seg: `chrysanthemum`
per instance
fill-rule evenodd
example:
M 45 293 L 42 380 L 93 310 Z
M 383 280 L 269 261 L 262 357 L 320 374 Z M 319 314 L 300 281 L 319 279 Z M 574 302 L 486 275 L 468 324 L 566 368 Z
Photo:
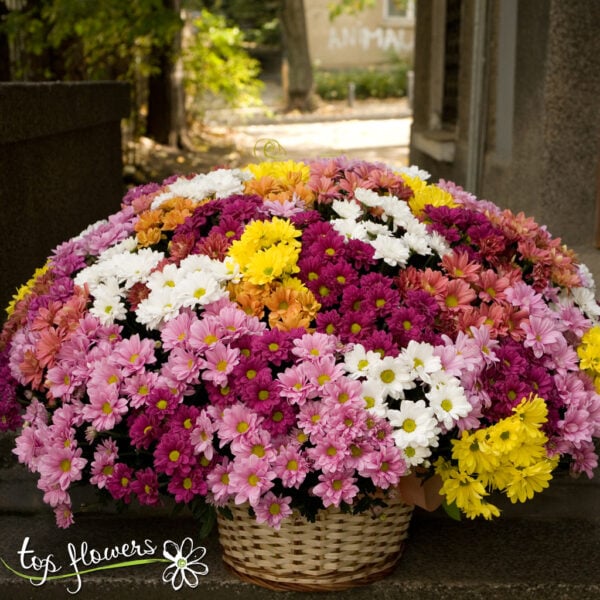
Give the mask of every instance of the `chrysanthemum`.
M 259 503 L 260 497 L 274 486 L 275 472 L 271 470 L 269 462 L 262 459 L 255 455 L 251 455 L 243 458 L 236 458 L 233 462 L 233 467 L 229 477 L 229 483 L 230 493 L 235 494 L 234 499 L 235 504 L 242 504 L 247 501 L 253 507 Z
M 254 508 L 257 523 L 266 523 L 278 531 L 281 526 L 281 521 L 292 514 L 292 509 L 290 505 L 292 497 L 288 496 L 283 497 L 277 496 L 271 492 L 267 492 L 260 500 Z
M 364 477 L 369 477 L 377 488 L 385 489 L 398 484 L 400 477 L 406 473 L 408 469 L 406 464 L 402 457 L 402 451 L 395 446 L 382 447 L 379 451 L 368 452 L 365 460 L 366 466 L 359 470 L 359 474 Z
M 45 454 L 41 455 L 38 465 L 38 470 L 46 485 L 56 484 L 63 490 L 67 490 L 72 482 L 80 480 L 82 476 L 82 471 L 87 463 L 86 459 L 82 457 L 82 449 L 71 446 L 55 446 L 46 448 Z
M 115 279 L 109 279 L 106 283 L 100 284 L 94 288 L 94 301 L 89 313 L 96 317 L 105 325 L 109 325 L 115 322 L 126 318 L 127 312 L 125 305 L 122 298 L 122 291 Z
M 545 353 L 549 352 L 552 347 L 561 341 L 562 334 L 554 319 L 540 316 L 531 315 L 528 320 L 521 323 L 521 328 L 525 331 L 526 335 L 523 345 L 532 349 L 534 356 L 539 358 Z
M 195 460 L 190 446 L 182 436 L 177 434 L 169 433 L 161 437 L 154 452 L 154 465 L 157 471 L 170 475 L 176 472 L 187 473 L 191 468 Z
M 381 259 L 387 264 L 393 267 L 400 266 L 405 266 L 410 254 L 410 250 L 405 241 L 401 238 L 397 238 L 386 235 L 379 235 L 369 243 L 375 248 L 374 259 Z
M 154 506 L 160 503 L 158 484 L 158 478 L 156 472 L 150 468 L 135 471 L 135 478 L 131 485 L 132 492 L 135 493 L 140 504 L 145 505 Z
M 441 370 L 441 360 L 435 355 L 433 346 L 426 343 L 419 343 L 411 340 L 396 359 L 400 364 L 402 369 L 407 373 L 411 380 L 418 378 L 427 383 L 432 383 L 431 375 L 437 373 Z
M 230 347 L 221 343 L 217 343 L 211 348 L 207 349 L 204 353 L 204 359 L 202 359 L 201 365 L 204 370 L 201 377 L 205 381 L 209 381 L 218 386 L 226 384 L 228 376 L 233 370 L 239 359 L 240 353 L 239 349 Z
M 342 471 L 333 473 L 321 474 L 318 476 L 319 483 L 313 487 L 312 491 L 315 496 L 320 497 L 325 507 L 332 506 L 338 506 L 343 502 L 350 504 L 358 493 L 359 489 L 356 484 L 356 480 L 351 471 Z
M 529 466 L 521 468 L 515 468 L 512 472 L 512 477 L 506 487 L 506 494 L 512 503 L 523 502 L 533 497 L 535 493 L 540 492 L 549 486 L 549 482 L 552 478 L 552 472 L 556 466 L 558 460 L 548 459 L 536 462 Z
M 346 370 L 351 378 L 360 378 L 368 375 L 369 370 L 373 365 L 381 360 L 380 356 L 376 353 L 372 351 L 367 351 L 363 345 L 359 343 L 356 343 L 352 345 L 351 349 L 344 354 L 344 365 Z
M 191 501 L 196 497 L 206 495 L 208 491 L 208 485 L 205 478 L 205 470 L 200 467 L 193 467 L 189 472 L 177 472 L 173 474 L 167 486 L 168 492 L 173 495 L 176 502 L 181 503 L 187 503 Z
M 344 460 L 348 450 L 347 446 L 342 437 L 335 438 L 328 436 L 322 438 L 319 436 L 312 436 L 315 446 L 308 449 L 307 454 L 308 458 L 311 459 L 316 469 L 320 469 L 324 473 L 333 473 L 342 469 L 344 465 Z
M 401 448 L 411 445 L 421 445 L 426 446 L 437 445 L 437 437 L 439 433 L 438 423 L 433 411 L 423 400 L 413 401 L 403 400 L 399 410 L 388 410 L 388 420 L 394 429 L 393 436 L 397 446 Z
M 396 358 L 390 356 L 386 356 L 368 367 L 368 378 L 374 380 L 383 387 L 385 395 L 389 396 L 395 399 L 399 399 L 404 397 L 404 390 L 413 387 L 412 380 L 403 363 Z
M 112 429 L 115 425 L 121 421 L 128 410 L 127 400 L 119 396 L 117 391 L 113 388 L 107 388 L 104 392 L 100 392 L 91 396 L 89 405 L 84 405 L 82 413 L 84 418 L 88 419 L 97 431 L 104 431 Z
M 180 306 L 192 308 L 205 305 L 215 301 L 224 296 L 224 292 L 221 288 L 216 278 L 208 273 L 200 271 L 195 271 L 185 275 L 177 287 L 177 293 L 182 299 L 179 303 Z
M 124 374 L 130 375 L 144 368 L 145 365 L 155 363 L 156 359 L 154 352 L 155 349 L 153 340 L 145 338 L 141 339 L 139 334 L 135 334 L 130 337 L 120 341 L 115 344 L 113 358 L 117 364 L 123 369 Z
M 298 488 L 305 479 L 310 469 L 309 463 L 304 453 L 296 443 L 290 443 L 279 448 L 279 453 L 273 464 L 274 471 L 285 487 Z
M 483 498 L 488 495 L 482 483 L 476 478 L 469 474 L 453 469 L 442 475 L 443 483 L 440 494 L 444 495 L 448 504 L 455 503 L 459 509 L 469 511 L 478 510 Z
M 458 379 L 454 377 L 452 377 L 436 382 L 425 395 L 439 422 L 448 430 L 452 428 L 458 420 L 465 417 L 471 412 L 472 408 Z
M 230 407 L 225 408 L 217 425 L 218 434 L 222 445 L 246 434 L 259 424 L 264 419 L 253 411 L 241 404 L 238 403 Z

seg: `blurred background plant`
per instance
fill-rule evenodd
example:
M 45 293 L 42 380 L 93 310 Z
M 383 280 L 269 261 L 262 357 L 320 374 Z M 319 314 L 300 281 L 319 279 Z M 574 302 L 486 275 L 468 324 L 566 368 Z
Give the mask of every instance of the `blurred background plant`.
M 354 87 L 354 94 L 356 99 L 378 98 L 389 98 L 402 97 L 407 94 L 408 78 L 408 73 L 412 67 L 407 59 L 397 57 L 393 57 L 388 65 L 361 69 L 327 70 L 315 68 L 315 86 L 316 92 L 323 100 L 347 100 L 352 84 Z
M 129 82 L 131 91 L 131 115 L 123 127 L 126 144 L 145 136 L 160 144 L 182 149 L 195 148 L 202 137 L 205 111 L 216 106 L 227 108 L 260 106 L 264 80 L 275 76 L 282 83 L 285 110 L 314 110 L 314 92 L 326 101 L 347 99 L 349 83 L 354 83 L 356 99 L 396 97 L 405 93 L 407 64 L 398 59 L 383 67 L 344 71 L 316 70 L 311 62 L 306 35 L 298 34 L 307 27 L 304 0 L 107 0 L 0 0 L 0 81 L 59 81 L 114 80 Z M 373 5 L 373 0 L 334 0 L 328 7 L 330 18 L 359 11 Z

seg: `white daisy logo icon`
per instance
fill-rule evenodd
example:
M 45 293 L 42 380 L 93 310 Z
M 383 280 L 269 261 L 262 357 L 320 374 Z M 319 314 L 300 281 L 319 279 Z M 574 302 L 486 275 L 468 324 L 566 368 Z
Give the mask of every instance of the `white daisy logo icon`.
M 193 547 L 193 541 L 190 537 L 186 537 L 179 546 L 174 542 L 170 540 L 166 540 L 163 545 L 163 556 L 172 562 L 165 569 L 162 576 L 163 582 L 170 583 L 175 591 L 181 589 L 184 584 L 192 588 L 197 587 L 199 582 L 199 576 L 205 576 L 208 572 L 208 566 L 201 562 L 206 553 L 206 547 Z

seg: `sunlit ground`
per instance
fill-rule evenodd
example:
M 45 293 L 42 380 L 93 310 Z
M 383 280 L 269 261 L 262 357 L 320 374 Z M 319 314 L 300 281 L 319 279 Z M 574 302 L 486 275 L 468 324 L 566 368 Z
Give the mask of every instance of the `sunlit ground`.
M 370 161 L 380 161 L 395 167 L 407 165 L 408 159 L 408 150 L 410 134 L 411 117 L 389 119 L 355 120 L 328 121 L 311 123 L 283 123 L 237 126 L 234 133 L 236 145 L 247 151 L 252 151 L 256 145 L 258 151 L 257 158 L 262 159 L 260 149 L 265 140 L 275 140 L 285 151 L 285 157 L 293 159 L 323 157 L 343 155 L 359 158 Z

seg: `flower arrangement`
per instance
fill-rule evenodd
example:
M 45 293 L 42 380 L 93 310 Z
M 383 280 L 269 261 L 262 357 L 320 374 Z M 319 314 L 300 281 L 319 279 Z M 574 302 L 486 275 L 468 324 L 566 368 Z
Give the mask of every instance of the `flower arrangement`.
M 129 190 L 119 212 L 56 248 L 47 262 L 15 296 L 0 338 L 0 428 L 21 428 L 14 451 L 20 461 L 39 476 L 38 485 L 62 528 L 73 523 L 72 486 L 87 482 L 120 502 L 158 505 L 166 495 L 200 513 L 246 503 L 255 519 L 277 528 L 295 509 L 310 519 L 329 505 L 356 512 L 383 504 L 407 474 L 439 475 L 444 503 L 470 517 L 496 517 L 500 511 L 489 499 L 494 489 L 521 503 L 548 486 L 559 461 L 591 478 L 598 461 L 593 440 L 600 434 L 600 313 L 591 274 L 560 241 L 530 219 L 478 199 L 451 182 L 428 183 L 428 174 L 416 168 L 397 169 L 338 157 L 302 162 L 270 162 L 174 178 Z

